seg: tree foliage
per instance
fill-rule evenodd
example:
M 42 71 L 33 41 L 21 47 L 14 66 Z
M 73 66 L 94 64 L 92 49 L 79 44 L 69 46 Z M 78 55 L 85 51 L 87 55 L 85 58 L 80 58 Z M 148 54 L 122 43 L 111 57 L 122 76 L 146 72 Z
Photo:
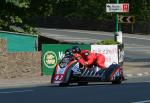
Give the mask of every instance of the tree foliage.
M 34 23 L 30 22 L 29 23 L 29 19 L 41 16 L 43 17 L 52 16 L 59 16 L 69 18 L 93 20 L 99 20 L 110 19 L 114 18 L 114 13 L 106 13 L 106 6 L 105 8 L 106 3 L 115 3 L 116 0 L 0 0 L 0 5 L 1 3 L 0 10 L 1 10 L 0 17 L 0 29 L 6 30 L 10 30 L 10 29 L 15 31 L 17 30 L 21 30 L 18 32 L 34 32 L 34 30 L 32 27 Z M 133 15 L 135 16 L 137 21 L 139 20 L 142 21 L 150 21 L 150 0 L 119 0 L 120 3 L 129 3 L 130 5 L 130 9 L 129 13 L 125 13 L 121 15 Z M 21 29 L 15 29 L 19 27 L 21 27 Z M 16 28 L 14 29 L 13 27 L 15 26 Z
M 55 7 L 54 10 L 55 10 L 54 15 L 59 16 L 70 17 L 74 18 L 87 19 L 97 19 L 95 20 L 104 19 L 108 19 L 112 18 L 112 17 L 114 13 L 106 13 L 106 6 L 105 8 L 106 3 L 115 3 L 116 0 L 59 0 L 59 2 L 53 7 Z M 121 15 L 133 15 L 135 16 L 137 20 L 148 21 L 150 20 L 150 0 L 117 0 L 121 3 L 129 3 L 130 7 L 129 13 L 125 13 Z

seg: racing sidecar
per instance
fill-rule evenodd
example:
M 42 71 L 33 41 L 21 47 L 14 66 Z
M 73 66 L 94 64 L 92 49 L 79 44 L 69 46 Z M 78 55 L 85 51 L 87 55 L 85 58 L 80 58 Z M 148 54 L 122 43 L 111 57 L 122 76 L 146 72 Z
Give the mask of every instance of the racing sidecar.
M 75 60 L 74 61 L 73 56 L 65 56 L 56 66 L 51 79 L 51 83 L 54 84 L 59 84 L 61 86 L 66 86 L 70 84 L 68 83 L 78 83 L 78 85 L 87 85 L 89 81 L 90 82 L 112 82 L 112 84 L 121 84 L 121 83 L 124 79 L 123 68 L 121 68 L 118 64 L 114 63 L 110 65 L 107 69 L 101 69 L 95 66 L 94 66 L 91 68 L 82 68 L 82 65 L 77 61 L 79 60 Z

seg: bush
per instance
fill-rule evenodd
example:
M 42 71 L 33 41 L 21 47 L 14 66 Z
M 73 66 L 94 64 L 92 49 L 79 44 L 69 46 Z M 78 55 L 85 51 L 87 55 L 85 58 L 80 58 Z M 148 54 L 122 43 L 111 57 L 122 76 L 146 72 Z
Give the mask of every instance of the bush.
M 21 16 L 17 16 L 13 13 L 11 13 L 5 10 L 2 10 L 0 14 L 0 30 L 9 31 L 14 32 L 25 33 L 34 34 L 38 34 L 38 31 L 30 24 L 25 22 L 24 18 L 23 20 Z
M 101 45 L 107 45 L 120 44 L 119 42 L 115 41 L 112 39 L 105 39 L 107 40 L 97 41 L 96 44 Z

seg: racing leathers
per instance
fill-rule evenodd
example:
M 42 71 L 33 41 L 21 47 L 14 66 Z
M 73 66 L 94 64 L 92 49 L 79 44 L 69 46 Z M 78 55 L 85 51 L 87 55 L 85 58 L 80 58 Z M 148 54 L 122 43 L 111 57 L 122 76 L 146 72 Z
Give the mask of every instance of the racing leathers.
M 83 67 L 85 62 L 85 61 L 79 53 L 75 53 L 74 55 L 74 59 L 76 59 Z
M 80 54 L 75 54 L 76 57 L 78 57 L 78 60 L 81 64 L 90 68 L 94 65 L 94 66 L 98 66 L 99 68 L 103 69 L 107 68 L 105 66 L 105 56 L 101 54 L 95 53 L 93 53 L 87 50 L 82 50 Z

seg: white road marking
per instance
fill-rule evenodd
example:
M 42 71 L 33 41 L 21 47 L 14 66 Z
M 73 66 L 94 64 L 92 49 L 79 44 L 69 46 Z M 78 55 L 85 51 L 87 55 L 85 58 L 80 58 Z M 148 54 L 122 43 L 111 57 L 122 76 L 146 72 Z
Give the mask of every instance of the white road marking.
M 59 34 L 49 33 L 41 33 L 44 35 L 49 36 L 61 37 L 65 37 L 67 36 Z
M 137 76 L 143 76 L 143 74 L 142 73 L 138 73 Z
M 144 101 L 132 102 L 133 103 L 150 103 L 150 100 L 146 100 Z
M 134 75 L 132 74 L 125 74 L 126 77 L 132 77 Z
M 8 91 L 0 92 L 0 94 L 6 94 L 17 93 L 30 92 L 34 91 L 32 90 L 22 90 L 20 91 Z
M 144 72 L 144 75 L 149 75 L 149 72 Z

